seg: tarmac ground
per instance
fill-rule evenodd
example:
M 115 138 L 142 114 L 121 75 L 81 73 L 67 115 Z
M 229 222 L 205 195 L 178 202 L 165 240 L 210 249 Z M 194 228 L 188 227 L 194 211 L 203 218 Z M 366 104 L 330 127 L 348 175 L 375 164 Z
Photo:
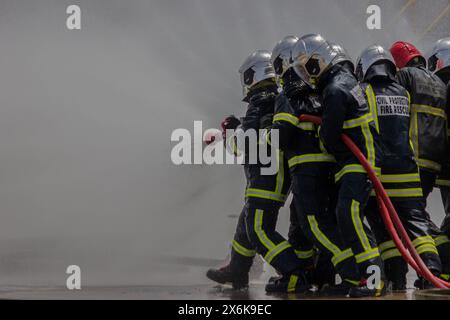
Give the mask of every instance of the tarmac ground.
M 8 287 L 0 288 L 0 299 L 13 300 L 82 300 L 86 299 L 91 300 L 201 300 L 299 300 L 322 299 L 349 299 L 341 297 L 322 297 L 312 294 L 308 295 L 288 294 L 269 295 L 265 293 L 263 284 L 252 284 L 248 290 L 238 291 L 233 291 L 230 287 L 209 285 L 189 286 L 127 286 L 105 287 L 86 287 L 79 290 L 70 290 L 60 287 Z M 390 293 L 383 297 L 369 299 L 388 300 L 450 300 L 450 290 L 424 290 L 420 291 L 412 290 L 408 290 L 405 292 Z

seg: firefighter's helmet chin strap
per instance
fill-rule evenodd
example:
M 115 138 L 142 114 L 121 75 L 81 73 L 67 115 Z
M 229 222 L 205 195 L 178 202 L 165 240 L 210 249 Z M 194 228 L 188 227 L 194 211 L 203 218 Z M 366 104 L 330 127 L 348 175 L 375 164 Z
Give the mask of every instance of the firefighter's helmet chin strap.
M 271 78 L 262 81 L 253 86 L 243 100 L 243 101 L 248 103 L 254 95 L 259 94 L 264 92 L 267 93 L 278 93 L 278 86 L 275 78 Z

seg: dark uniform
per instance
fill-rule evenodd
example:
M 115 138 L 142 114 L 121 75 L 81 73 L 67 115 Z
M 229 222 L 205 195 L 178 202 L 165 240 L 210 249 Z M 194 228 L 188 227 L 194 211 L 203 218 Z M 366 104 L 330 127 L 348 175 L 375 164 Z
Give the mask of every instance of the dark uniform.
M 446 161 L 443 163 L 441 172 L 438 177 L 436 183 L 440 190 L 444 208 L 446 215 L 442 224 L 441 229 L 444 234 L 438 235 L 435 239 L 436 244 L 439 247 L 449 247 L 450 245 L 450 178 L 450 145 L 447 149 L 447 154 Z M 449 123 L 450 119 L 449 117 L 450 111 L 450 75 L 447 73 L 438 76 L 447 84 L 447 106 L 446 110 L 447 118 L 447 132 L 450 137 Z M 449 267 L 445 265 L 444 272 L 446 275 L 450 273 Z
M 306 236 L 304 231 L 302 225 L 298 219 L 298 210 L 296 206 L 295 201 L 292 201 L 290 205 L 290 224 L 288 234 L 288 241 L 292 246 L 298 258 L 301 262 L 305 270 L 312 270 L 314 267 L 314 261 L 316 258 L 316 249 L 310 239 Z
M 376 172 L 380 173 L 381 151 L 380 143 L 373 117 L 369 109 L 363 92 L 350 67 L 346 64 L 337 64 L 328 71 L 319 82 L 319 88 L 322 93 L 324 111 L 323 112 L 323 121 L 320 131 L 320 136 L 328 150 L 335 155 L 337 162 L 337 172 L 334 177 L 339 186 L 339 190 L 337 206 L 337 220 L 342 233 L 345 247 L 351 248 L 363 278 L 368 278 L 368 267 L 372 265 L 378 265 L 383 273 L 383 264 L 374 238 L 370 229 L 362 222 L 364 218 L 364 211 L 372 189 L 372 185 L 365 170 L 356 158 L 340 139 L 342 133 L 347 134 L 355 143 L 368 160 Z
M 321 115 L 322 109 L 318 95 L 308 94 L 304 90 L 301 94 L 289 95 L 289 89 L 286 94 L 282 93 L 277 97 L 272 129 L 279 129 L 280 146 L 287 157 L 292 183 L 293 201 L 297 208 L 297 216 L 303 231 L 321 252 L 324 258 L 332 262 L 336 270 L 344 280 L 359 283 L 360 277 L 359 272 L 356 267 L 353 254 L 350 248 L 345 248 L 342 242 L 342 237 L 337 226 L 336 216 L 334 211 L 336 189 L 332 173 L 335 165 L 335 158 L 327 152 L 319 140 L 317 132 L 317 126 L 311 123 L 299 122 L 298 117 L 302 114 Z M 331 274 L 326 278 L 332 278 Z
M 365 81 L 362 85 L 365 90 L 370 109 L 374 117 L 377 130 L 380 134 L 383 146 L 383 159 L 380 179 L 415 247 L 427 266 L 434 274 L 441 275 L 441 264 L 426 214 L 420 180 L 419 170 L 415 160 L 409 137 L 410 121 L 410 99 L 408 91 L 397 83 L 394 76 L 386 64 L 378 64 L 369 68 L 365 77 Z M 388 280 L 392 281 L 394 289 L 406 289 L 406 275 L 408 267 L 385 228 L 384 223 L 379 213 L 376 199 L 372 196 L 367 208 L 367 216 L 378 240 L 380 252 L 385 264 L 385 269 Z
M 410 135 L 416 159 L 419 166 L 421 181 L 425 203 L 428 196 L 434 188 L 437 176 L 441 169 L 447 158 L 448 142 L 446 106 L 447 94 L 447 89 L 445 85 L 439 77 L 421 65 L 402 68 L 396 75 L 400 84 L 407 89 L 411 96 L 411 120 Z M 427 212 L 427 216 L 432 230 L 432 235 L 435 240 L 444 268 L 444 273 L 450 273 L 450 242 L 437 226 L 431 221 L 431 218 Z M 439 179 L 445 181 L 445 175 Z
M 261 175 L 261 169 L 265 166 L 260 163 L 249 164 L 247 160 L 244 166 L 247 183 L 245 194 L 246 203 L 240 218 L 232 246 L 232 264 L 240 268 L 251 265 L 252 258 L 257 252 L 281 274 L 288 275 L 300 269 L 302 265 L 290 243 L 275 230 L 279 210 L 286 200 L 290 185 L 290 181 L 286 162 L 282 153 L 278 151 L 279 168 L 276 175 Z M 251 129 L 257 130 L 270 127 L 273 115 L 276 92 L 277 91 L 254 93 L 250 99 L 247 113 L 242 122 L 242 128 L 244 132 Z
M 410 133 L 416 160 L 419 165 L 423 190 L 423 194 L 426 199 L 431 192 L 435 184 L 437 174 L 441 171 L 442 164 L 446 158 L 447 143 L 446 88 L 443 82 L 435 75 L 422 66 L 415 67 L 406 67 L 402 69 L 397 73 L 397 77 L 400 84 L 407 89 L 411 96 L 411 124 Z

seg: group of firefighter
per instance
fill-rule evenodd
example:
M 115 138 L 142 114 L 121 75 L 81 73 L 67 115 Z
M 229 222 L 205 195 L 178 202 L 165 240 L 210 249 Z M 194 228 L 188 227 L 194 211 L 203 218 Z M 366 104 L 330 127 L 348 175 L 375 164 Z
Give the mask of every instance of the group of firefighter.
M 426 59 L 413 44 L 402 41 L 395 42 L 389 51 L 379 45 L 372 45 L 363 51 L 355 64 L 341 45 L 329 41 L 318 34 L 309 34 L 301 37 L 288 36 L 277 43 L 272 52 L 259 50 L 249 55 L 239 70 L 247 111 L 242 120 L 230 115 L 221 122 L 225 144 L 237 137 L 226 137 L 226 130 L 267 130 L 267 135 L 257 143 L 270 143 L 270 134 L 277 128 L 279 148 L 277 152 L 278 172 L 272 175 L 263 175 L 260 170 L 266 165 L 260 162 L 243 164 L 246 177 L 245 202 L 231 245 L 231 259 L 225 267 L 207 270 L 207 278 L 219 283 L 231 283 L 234 289 L 248 288 L 249 272 L 256 253 L 275 269 L 279 276 L 271 278 L 266 285 L 266 292 L 305 293 L 314 290 L 322 295 L 361 297 L 382 296 L 389 290 L 406 290 L 408 266 L 393 242 L 382 220 L 371 182 L 365 169 L 340 138 L 345 133 L 358 147 L 380 179 L 415 247 L 427 267 L 436 276 L 449 281 L 450 267 L 450 147 L 448 141 L 448 120 L 450 105 L 450 38 L 437 40 Z M 427 199 L 435 186 L 439 187 L 446 216 L 441 227 L 437 227 L 426 210 Z M 293 195 L 290 207 L 290 226 L 287 240 L 276 229 L 279 209 L 284 205 L 289 193 Z M 321 117 L 322 125 L 301 121 L 299 117 L 304 114 Z M 433 286 L 419 275 L 413 285 L 420 290 Z M 379 281 L 374 285 L 367 280 L 378 271 Z

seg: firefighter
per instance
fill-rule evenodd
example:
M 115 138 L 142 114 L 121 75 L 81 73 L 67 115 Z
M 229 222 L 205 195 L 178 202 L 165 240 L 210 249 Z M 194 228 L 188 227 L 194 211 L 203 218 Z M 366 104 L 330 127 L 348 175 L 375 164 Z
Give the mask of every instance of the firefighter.
M 442 80 L 431 72 L 426 69 L 426 60 L 417 48 L 411 44 L 403 41 L 398 41 L 392 45 L 390 50 L 395 61 L 397 68 L 400 69 L 397 75 L 398 82 L 407 89 L 411 96 L 411 128 L 410 132 L 416 159 L 419 166 L 424 197 L 426 200 L 434 187 L 437 175 L 441 170 L 441 166 L 446 156 L 447 145 L 446 118 L 445 107 L 446 109 L 446 87 Z
M 446 104 L 447 100 L 447 88 L 441 79 L 426 68 L 426 59 L 415 46 L 407 42 L 399 41 L 393 44 L 390 50 L 398 70 L 397 77 L 399 84 L 406 88 L 410 94 L 411 104 L 411 117 L 410 138 L 412 142 L 416 160 L 418 164 L 425 203 L 435 184 L 438 173 L 446 159 L 448 146 Z M 444 273 L 449 273 L 450 255 L 450 245 L 440 242 L 442 232 L 432 221 L 430 215 L 426 213 L 444 268 Z M 415 284 L 420 288 L 430 286 L 423 279 Z
M 247 184 L 245 192 L 245 203 L 232 244 L 232 260 L 227 267 L 217 270 L 209 270 L 207 276 L 211 279 L 218 282 L 229 276 L 229 279 L 239 275 L 244 280 L 248 281 L 248 271 L 253 257 L 257 252 L 282 276 L 266 284 L 266 292 L 306 292 L 310 288 L 301 264 L 291 244 L 287 241 L 275 230 L 279 210 L 286 200 L 290 185 L 290 180 L 286 170 L 287 164 L 282 153 L 277 150 L 278 170 L 276 174 L 266 175 L 262 173 L 263 164 L 258 160 L 256 164 L 249 161 L 252 156 L 249 152 L 255 149 L 249 146 L 245 151 L 244 156 L 245 160 L 244 169 L 247 180 Z M 245 61 L 239 70 L 244 93 L 244 101 L 248 103 L 247 111 L 241 125 L 241 130 L 245 133 L 254 129 L 259 138 L 258 130 L 271 127 L 275 101 L 278 91 L 275 72 L 271 63 L 271 52 L 259 50 L 251 54 Z M 236 265 L 246 267 L 236 271 Z M 227 122 L 237 124 L 236 118 Z M 258 149 L 262 141 L 258 141 Z M 227 130 L 229 125 L 224 124 Z
M 449 129 L 450 101 L 450 38 L 445 38 L 437 41 L 432 48 L 430 56 L 428 60 L 428 66 L 429 70 L 439 77 L 443 82 L 447 84 L 447 105 L 446 109 L 447 119 L 447 134 L 450 133 Z M 436 184 L 440 190 L 446 215 L 441 227 L 444 234 L 434 240 L 441 246 L 450 246 L 449 236 L 450 238 L 450 147 L 447 147 L 446 159 L 442 167 L 442 171 L 438 177 Z M 444 270 L 444 272 L 448 274 L 450 270 Z
M 292 50 L 298 41 L 298 37 L 288 36 L 276 44 L 272 52 L 272 61 L 283 90 L 276 99 L 275 110 L 272 128 L 279 131 L 280 146 L 287 158 L 292 181 L 293 201 L 297 208 L 297 218 L 303 231 L 321 252 L 317 273 L 321 272 L 325 274 L 317 274 L 318 285 L 328 283 L 321 290 L 322 294 L 347 295 L 352 284 L 359 283 L 360 277 L 351 249 L 343 247 L 341 235 L 338 228 L 334 210 L 335 198 L 334 194 L 336 190 L 332 174 L 335 164 L 335 158 L 325 150 L 317 135 L 317 126 L 311 123 L 299 122 L 298 117 L 302 114 L 321 116 L 322 110 L 319 97 L 295 72 L 290 63 L 292 59 Z M 335 272 L 340 274 L 343 281 L 342 285 L 334 287 Z M 327 266 L 331 260 L 336 272 Z
M 356 75 L 361 82 L 371 111 L 374 117 L 376 128 L 380 135 L 383 147 L 383 159 L 380 179 L 412 241 L 428 268 L 437 276 L 441 276 L 441 262 L 434 242 L 425 210 L 425 204 L 421 187 L 419 171 L 409 139 L 410 121 L 410 99 L 408 91 L 398 83 L 395 77 L 396 73 L 396 67 L 390 54 L 382 46 L 372 45 L 363 51 L 357 62 Z M 367 209 L 367 216 L 378 240 L 381 256 L 384 261 L 387 278 L 391 283 L 393 290 L 405 290 L 408 267 L 385 228 L 382 218 L 378 211 L 378 207 L 375 197 L 371 197 Z
M 355 257 L 361 277 L 360 282 L 350 289 L 350 296 L 355 295 L 379 296 L 385 293 L 383 264 L 371 230 L 363 223 L 365 207 L 372 189 L 372 185 L 366 172 L 356 158 L 340 139 L 342 133 L 346 133 L 357 145 L 377 172 L 380 172 L 380 163 L 381 159 L 379 139 L 373 118 L 368 107 L 364 94 L 353 72 L 354 68 L 350 58 L 318 34 L 310 34 L 301 38 L 297 43 L 292 54 L 294 70 L 306 83 L 321 94 L 323 110 L 323 121 L 319 131 L 319 136 L 327 150 L 335 156 L 337 163 L 337 171 L 335 175 L 335 180 L 339 188 L 336 210 L 338 225 L 343 237 L 344 246 L 351 249 Z M 372 274 L 373 269 L 377 274 L 376 286 L 368 286 L 367 281 Z

